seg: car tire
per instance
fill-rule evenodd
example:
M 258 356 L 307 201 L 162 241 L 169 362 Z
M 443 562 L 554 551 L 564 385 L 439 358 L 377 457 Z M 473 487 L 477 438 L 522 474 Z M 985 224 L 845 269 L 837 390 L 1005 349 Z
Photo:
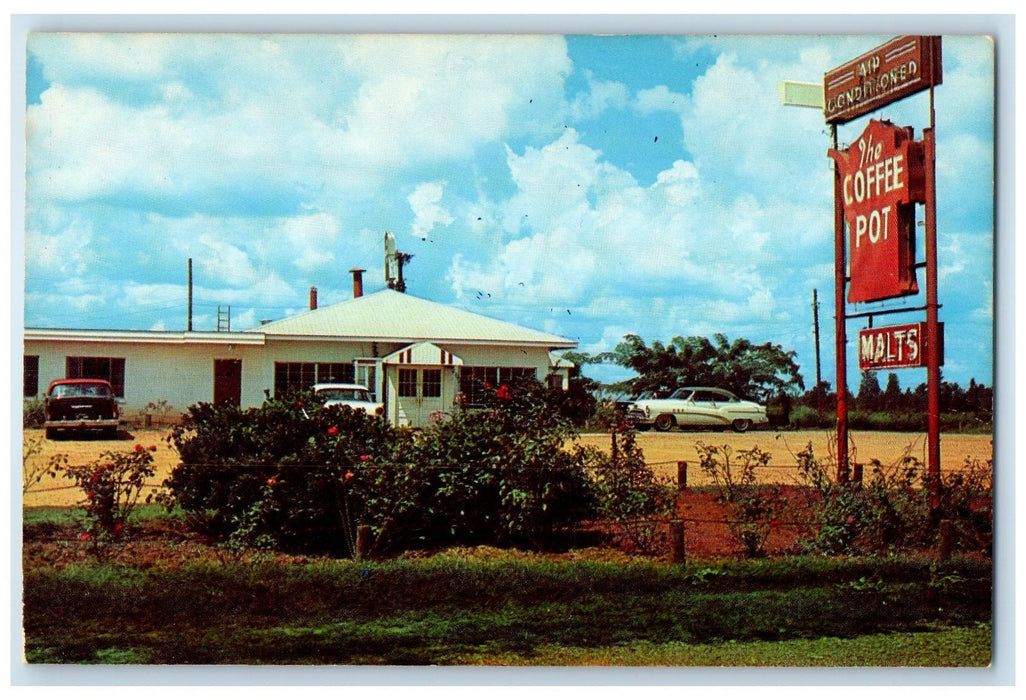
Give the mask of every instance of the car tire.
M 751 426 L 751 421 L 747 419 L 736 419 L 732 421 L 731 426 L 735 432 L 742 433 L 746 432 Z
M 52 428 L 45 428 L 45 438 L 49 440 L 56 440 L 57 436 L 57 431 Z
M 106 428 L 104 431 L 104 437 L 109 440 L 117 440 L 119 432 L 117 427 L 112 428 Z
M 657 431 L 666 432 L 672 429 L 676 424 L 675 418 L 670 414 L 661 414 L 655 418 L 654 424 Z

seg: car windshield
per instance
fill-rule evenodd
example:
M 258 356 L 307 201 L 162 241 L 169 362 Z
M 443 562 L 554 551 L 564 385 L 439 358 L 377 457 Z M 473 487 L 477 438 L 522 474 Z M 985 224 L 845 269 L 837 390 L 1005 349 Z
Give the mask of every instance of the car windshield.
M 337 388 L 328 388 L 317 391 L 317 395 L 324 400 L 329 401 L 369 401 L 368 395 L 366 391 L 361 389 Z
M 53 398 L 70 398 L 93 397 L 110 398 L 110 389 L 105 384 L 65 384 L 54 386 L 49 395 Z

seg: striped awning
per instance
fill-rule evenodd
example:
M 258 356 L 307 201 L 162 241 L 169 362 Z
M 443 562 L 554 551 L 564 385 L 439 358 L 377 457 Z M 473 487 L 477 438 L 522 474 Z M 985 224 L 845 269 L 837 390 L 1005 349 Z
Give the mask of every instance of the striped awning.
M 381 359 L 383 364 L 407 365 L 447 366 L 451 367 L 464 365 L 462 359 L 430 342 L 422 342 L 407 346 Z

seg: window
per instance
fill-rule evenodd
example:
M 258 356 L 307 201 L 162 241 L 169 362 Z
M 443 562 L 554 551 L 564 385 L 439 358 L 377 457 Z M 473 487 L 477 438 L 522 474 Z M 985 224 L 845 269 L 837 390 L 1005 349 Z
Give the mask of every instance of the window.
M 67 356 L 66 361 L 66 378 L 75 379 L 83 378 L 96 379 L 103 379 L 109 381 L 114 389 L 116 396 L 120 398 L 124 398 L 125 370 L 125 358 L 89 357 L 79 357 Z
M 441 396 L 441 369 L 424 369 L 422 380 L 422 396 L 426 398 L 436 398 Z
M 536 369 L 529 367 L 497 367 L 465 366 L 461 369 L 460 380 L 460 391 L 463 395 L 465 405 L 478 405 L 484 403 L 486 397 L 493 396 L 498 388 L 503 384 L 511 385 L 523 379 L 536 379 Z
M 398 395 L 401 397 L 417 397 L 417 370 L 413 369 L 399 369 L 399 374 Z
M 317 383 L 353 383 L 354 379 L 354 369 L 352 364 L 346 363 L 318 363 L 316 366 Z
M 354 378 L 354 370 L 352 364 L 346 363 L 319 363 L 275 362 L 275 397 L 283 397 L 312 389 L 313 385 L 319 383 L 352 383 Z
M 38 392 L 38 388 L 39 356 L 24 356 L 24 363 L 23 388 L 23 396 L 28 397 L 35 396 Z

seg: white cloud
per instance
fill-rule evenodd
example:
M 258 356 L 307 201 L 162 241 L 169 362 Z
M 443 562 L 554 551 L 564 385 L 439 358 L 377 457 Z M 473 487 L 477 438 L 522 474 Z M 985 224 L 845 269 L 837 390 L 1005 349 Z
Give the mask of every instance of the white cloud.
M 412 234 L 423 239 L 429 235 L 437 224 L 448 225 L 454 221 L 454 217 L 440 205 L 444 190 L 445 182 L 436 182 L 420 183 L 409 196 L 407 200 L 414 214 L 414 220 L 412 228 Z
M 691 101 L 686 95 L 670 91 L 664 84 L 653 88 L 638 91 L 634 101 L 634 109 L 640 114 L 645 115 L 660 111 L 683 113 L 689 108 Z
M 621 109 L 625 107 L 629 98 L 629 90 L 626 85 L 620 82 L 596 80 L 589 71 L 585 71 L 588 89 L 578 94 L 574 99 L 570 107 L 570 117 L 575 120 L 594 120 L 607 110 L 612 109 Z

